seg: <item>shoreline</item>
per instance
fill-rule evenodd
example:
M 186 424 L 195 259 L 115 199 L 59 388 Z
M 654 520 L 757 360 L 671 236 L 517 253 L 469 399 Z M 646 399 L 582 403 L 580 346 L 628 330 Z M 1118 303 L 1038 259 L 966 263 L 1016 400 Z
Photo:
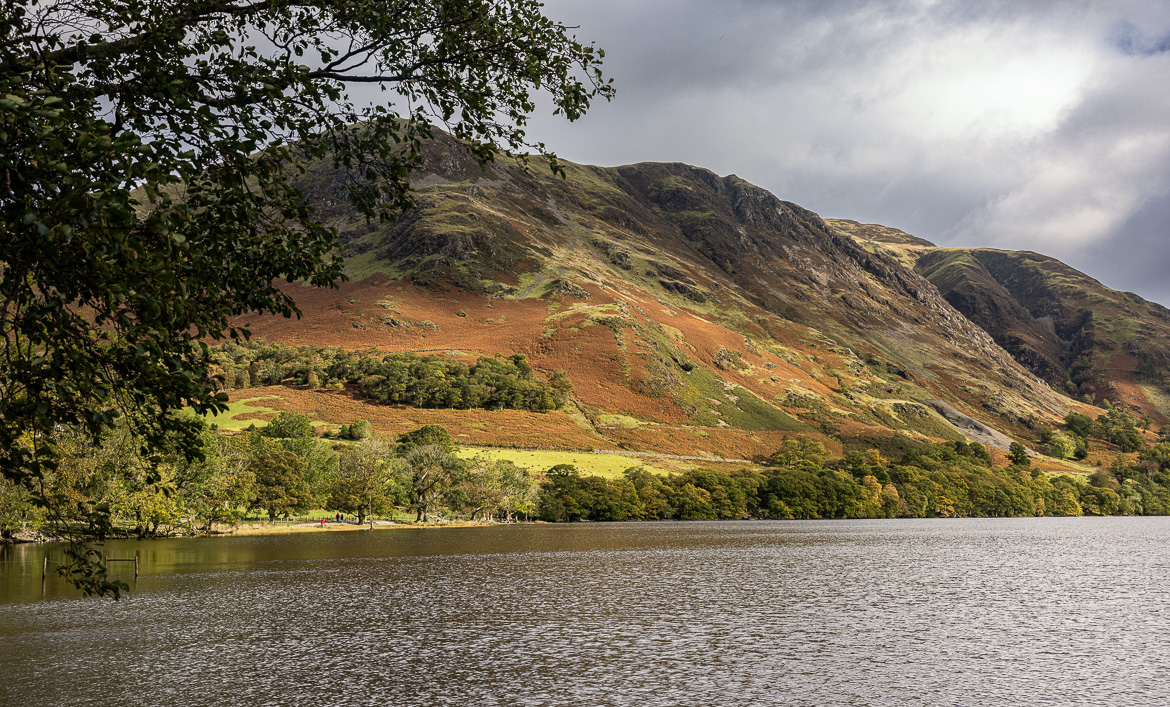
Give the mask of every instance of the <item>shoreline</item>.
M 491 527 L 507 524 L 534 524 L 536 521 L 515 521 L 508 523 L 462 520 L 414 522 L 383 521 L 374 521 L 372 529 L 368 521 L 361 524 L 345 521 L 327 521 L 322 525 L 320 521 L 293 524 L 273 525 L 263 521 L 243 523 L 236 526 L 214 528 L 211 532 L 165 535 L 141 538 L 129 536 L 110 536 L 105 541 L 170 539 L 183 538 L 219 538 L 237 536 L 283 535 L 316 532 L 368 532 L 372 530 L 403 529 L 425 529 Z M 19 545 L 69 542 L 71 538 L 51 536 L 29 537 L 0 538 L 0 545 Z M 96 541 L 90 538 L 81 540 L 87 543 Z
M 345 521 L 326 521 L 322 526 L 321 521 L 283 525 L 272 525 L 264 522 L 243 524 L 224 530 L 214 530 L 210 533 L 202 533 L 196 536 L 180 536 L 184 537 L 218 537 L 260 535 L 276 535 L 312 532 L 367 532 L 371 530 L 398 529 L 486 527 L 500 525 L 496 522 L 459 520 L 446 521 L 407 522 L 385 521 L 374 521 L 372 529 L 368 521 L 361 524 Z
M 604 525 L 610 521 L 592 521 L 588 520 L 553 522 L 537 520 L 517 520 L 508 522 L 459 520 L 418 522 L 412 521 L 384 521 L 375 521 L 372 529 L 368 521 L 359 525 L 348 521 L 326 521 L 323 526 L 319 521 L 281 525 L 271 525 L 263 521 L 245 523 L 237 526 L 192 534 L 164 535 L 140 538 L 129 536 L 112 536 L 103 541 L 144 541 L 160 539 L 199 538 L 219 538 L 235 536 L 286 535 L 316 532 L 368 532 L 372 530 L 466 528 L 496 527 L 506 525 Z M 615 521 L 657 524 L 661 523 L 752 522 L 854 521 L 863 520 L 881 521 L 886 520 L 1009 520 L 1075 518 L 1170 518 L 1170 514 L 1164 515 L 1110 515 L 1083 514 L 1072 516 L 961 516 L 912 518 L 792 519 L 746 518 L 715 520 L 686 520 L 668 519 Z M 61 542 L 69 542 L 70 538 L 46 536 L 32 538 L 26 537 L 0 538 L 0 547 Z M 97 542 L 92 538 L 82 538 L 81 543 Z

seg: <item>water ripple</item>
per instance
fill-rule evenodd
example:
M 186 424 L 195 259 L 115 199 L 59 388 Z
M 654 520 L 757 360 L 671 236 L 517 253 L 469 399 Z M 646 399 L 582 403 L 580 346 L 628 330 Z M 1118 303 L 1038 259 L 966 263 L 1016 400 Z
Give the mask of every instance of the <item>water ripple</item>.
M 151 557 L 136 592 L 117 604 L 69 598 L 30 601 L 25 584 L 0 585 L 0 704 L 304 705 L 329 704 L 509 705 L 842 704 L 872 705 L 1163 704 L 1169 696 L 1170 636 L 1170 518 L 933 521 L 681 523 L 524 527 L 452 532 L 423 531 L 210 541 L 178 540 L 136 546 Z

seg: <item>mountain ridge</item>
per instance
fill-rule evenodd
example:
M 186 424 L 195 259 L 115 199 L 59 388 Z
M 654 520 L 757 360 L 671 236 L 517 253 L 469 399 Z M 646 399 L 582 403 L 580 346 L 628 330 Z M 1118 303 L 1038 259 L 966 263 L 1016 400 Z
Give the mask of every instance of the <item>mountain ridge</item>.
M 854 235 L 860 242 L 891 251 L 933 283 L 948 302 L 984 329 L 1017 360 L 1058 389 L 1076 397 L 1089 396 L 1094 402 L 1117 401 L 1163 425 L 1170 414 L 1170 385 L 1170 309 L 1132 293 L 1115 290 L 1058 260 L 1035 252 L 980 248 L 905 247 L 903 243 L 867 239 L 864 235 Z
M 255 335 L 290 343 L 331 343 L 350 348 L 373 346 L 386 352 L 433 349 L 492 355 L 524 353 L 543 376 L 564 369 L 573 381 L 573 408 L 601 445 L 667 452 L 720 451 L 732 455 L 758 454 L 787 434 L 820 434 L 860 448 L 869 438 L 896 435 L 935 440 L 979 436 L 973 425 L 948 423 L 942 409 L 1003 435 L 981 437 L 999 448 L 1012 438 L 1033 439 L 1038 428 L 1056 426 L 1068 412 L 1097 410 L 1056 390 L 1010 355 L 987 330 L 960 311 L 917 265 L 922 255 L 940 250 L 928 241 L 887 227 L 828 220 L 734 176 L 678 163 L 645 163 L 606 168 L 563 162 L 564 180 L 506 161 L 480 168 L 450 136 L 440 135 L 424 149 L 423 164 L 413 178 L 419 207 L 390 224 L 370 224 L 354 216 L 338 197 L 337 177 L 323 164 L 309 170 L 300 187 L 327 222 L 338 229 L 352 280 L 338 291 L 296 292 L 306 316 L 299 322 L 253 321 Z M 1021 319 L 1024 306 L 989 273 L 986 284 L 999 283 L 1001 303 Z M 613 414 L 634 420 L 620 429 L 600 423 Z M 1046 351 L 1053 370 L 1060 371 L 1060 352 Z M 1022 332 L 1041 342 L 1042 325 Z

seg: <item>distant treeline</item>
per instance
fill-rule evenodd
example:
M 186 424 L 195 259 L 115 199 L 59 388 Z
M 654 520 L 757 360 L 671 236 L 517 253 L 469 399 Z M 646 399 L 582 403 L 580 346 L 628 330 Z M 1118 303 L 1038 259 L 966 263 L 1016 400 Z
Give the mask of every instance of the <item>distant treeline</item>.
M 1018 464 L 995 468 L 982 446 L 960 442 L 924 445 L 893 464 L 875 451 L 850 453 L 842 460 L 827 462 L 822 448 L 814 442 L 792 440 L 773 459 L 773 466 L 762 471 L 747 469 L 729 473 L 704 469 L 667 477 L 637 468 L 628 470 L 618 480 L 581 476 L 574 468 L 562 465 L 549 470 L 537 499 L 538 516 L 547 521 L 695 520 L 722 519 L 821 519 L 920 517 L 982 517 L 1170 514 L 1170 441 L 1148 450 L 1144 460 L 1131 467 L 1120 456 L 1111 468 L 1099 468 L 1086 482 L 1065 474 L 1053 477 Z
M 346 443 L 319 439 L 309 417 L 285 411 L 265 427 L 229 437 L 204 428 L 203 459 L 187 460 L 167 445 L 144 454 L 143 442 L 120 423 L 95 446 L 80 429 L 61 428 L 47 441 L 63 450 L 62 463 L 44 474 L 44 490 L 53 501 L 51 509 L 34 503 L 28 488 L 0 479 L 0 539 L 35 533 L 90 532 L 96 535 L 124 534 L 142 537 L 213 530 L 216 525 L 236 523 L 249 512 L 262 511 L 271 519 L 318 509 L 347 514 L 362 522 L 367 516 L 409 512 L 422 521 L 433 515 L 507 520 L 534 515 L 549 522 L 575 521 L 1057 516 L 1094 515 L 1170 515 L 1170 433 L 1151 446 L 1143 443 L 1132 461 L 1121 455 L 1089 476 L 1051 475 L 1032 468 L 1023 445 L 1012 444 L 1011 465 L 999 468 L 982 445 L 967 442 L 923 443 L 902 437 L 900 448 L 854 450 L 831 461 L 822 443 L 807 437 L 788 438 L 765 465 L 727 473 L 703 468 L 669 476 L 637 466 L 612 479 L 582 475 L 571 465 L 557 465 L 541 473 L 484 455 L 461 459 L 447 430 L 432 424 L 393 439 L 377 438 L 364 420 L 344 426 Z M 1127 415 L 1111 411 L 1096 422 L 1074 412 L 1060 431 L 1051 431 L 1049 445 L 1062 444 L 1054 435 L 1067 435 L 1087 446 L 1083 433 L 1101 433 L 1120 440 L 1129 440 Z
M 563 371 L 554 372 L 546 382 L 535 375 L 524 355 L 481 357 L 470 365 L 448 355 L 424 355 L 405 353 L 386 355 L 374 349 L 350 352 L 338 347 L 304 346 L 292 347 L 255 341 L 224 343 L 213 350 L 217 371 L 228 387 L 239 388 L 287 383 L 315 388 L 353 386 L 365 397 L 387 404 L 401 404 L 424 408 L 554 410 L 563 405 L 572 386 Z

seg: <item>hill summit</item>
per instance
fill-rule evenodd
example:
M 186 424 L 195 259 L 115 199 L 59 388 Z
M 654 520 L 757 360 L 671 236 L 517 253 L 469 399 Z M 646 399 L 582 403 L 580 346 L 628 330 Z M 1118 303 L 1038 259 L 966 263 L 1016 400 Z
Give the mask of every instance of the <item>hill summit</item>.
M 544 416 L 539 435 L 547 444 L 747 458 L 770 453 L 794 433 L 821 437 L 837 451 L 870 448 L 883 439 L 973 440 L 1004 450 L 1013 438 L 1033 439 L 1038 428 L 1056 425 L 1069 411 L 1100 413 L 1080 396 L 1128 395 L 1148 384 L 1108 372 L 1161 364 L 1153 342 L 1170 320 L 1158 306 L 1116 292 L 1110 307 L 1126 316 L 1104 334 L 1106 310 L 1074 298 L 1085 276 L 1035 254 L 947 250 L 893 228 L 829 220 L 740 179 L 677 163 L 650 163 L 604 168 L 564 162 L 564 179 L 508 161 L 481 169 L 450 136 L 440 135 L 425 147 L 424 164 L 414 177 L 418 208 L 389 224 L 367 224 L 346 207 L 339 175 L 318 164 L 298 186 L 340 235 L 351 281 L 333 292 L 298 288 L 296 298 L 306 316 L 297 322 L 264 318 L 250 323 L 255 335 L 276 343 L 441 353 L 455 358 L 521 354 L 545 380 L 561 370 L 573 384 L 567 408 Z M 463 441 L 489 443 L 493 434 L 466 422 Z M 1161 416 L 1153 392 L 1134 402 L 1145 414 Z

